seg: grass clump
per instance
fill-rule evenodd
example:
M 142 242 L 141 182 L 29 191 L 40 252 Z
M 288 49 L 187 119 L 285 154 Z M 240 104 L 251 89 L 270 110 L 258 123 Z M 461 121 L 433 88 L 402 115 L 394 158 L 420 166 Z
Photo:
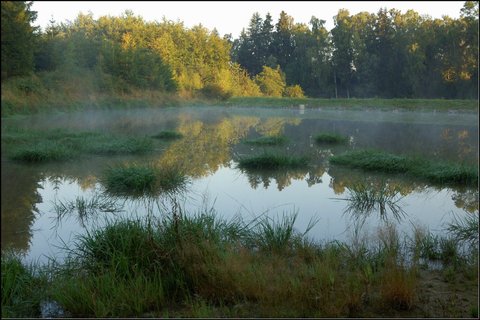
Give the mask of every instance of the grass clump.
M 254 145 L 280 145 L 286 143 L 287 139 L 285 136 L 264 136 L 254 139 L 252 139 L 244 140 L 244 143 Z
M 245 158 L 240 159 L 238 164 L 239 168 L 244 169 L 269 169 L 292 168 L 299 168 L 308 166 L 308 158 L 304 157 L 296 157 L 283 155 L 273 154 L 264 154 L 262 155 Z
M 105 173 L 102 181 L 107 191 L 114 194 L 132 195 L 155 194 L 162 192 L 174 192 L 178 191 L 184 187 L 187 181 L 186 177 L 181 171 L 176 168 L 160 168 L 150 165 L 140 165 L 135 164 L 131 165 L 122 165 L 108 168 Z
M 361 150 L 359 151 L 352 151 L 331 157 L 330 162 L 334 164 L 345 165 L 355 168 L 385 172 L 390 173 L 403 173 L 422 178 L 435 183 L 446 183 L 470 185 L 476 185 L 478 182 L 478 169 L 473 166 L 469 166 L 461 164 L 443 163 L 437 163 L 429 161 L 425 159 L 396 155 L 380 151 L 370 150 Z
M 8 253 L 6 254 L 2 253 L 1 262 L 1 281 L 2 303 L 2 318 L 7 317 L 40 317 L 40 303 L 44 297 L 42 288 L 45 288 L 43 278 L 34 276 L 34 272 L 33 267 L 28 267 L 23 265 L 18 257 Z
M 31 144 L 20 147 L 11 154 L 11 159 L 13 160 L 27 162 L 39 162 L 56 161 L 67 160 L 72 158 L 78 153 L 73 149 L 60 143 L 50 142 L 44 142 L 37 144 Z
M 479 214 L 474 212 L 475 213 L 468 213 L 463 216 L 455 215 L 453 221 L 447 225 L 446 229 L 458 242 L 462 243 L 466 243 L 471 246 L 478 246 L 479 242 Z
M 142 154 L 151 151 L 153 148 L 153 141 L 148 138 L 121 138 L 117 137 L 112 139 L 102 139 L 98 141 L 93 141 L 93 143 L 85 147 L 88 153 L 104 155 L 125 154 Z
M 314 138 L 317 143 L 337 144 L 342 144 L 347 142 L 349 138 L 341 135 L 330 133 L 321 133 L 317 135 Z
M 168 140 L 171 140 L 183 138 L 183 134 L 180 133 L 175 131 L 161 131 L 161 132 L 157 134 L 152 136 L 152 138 Z

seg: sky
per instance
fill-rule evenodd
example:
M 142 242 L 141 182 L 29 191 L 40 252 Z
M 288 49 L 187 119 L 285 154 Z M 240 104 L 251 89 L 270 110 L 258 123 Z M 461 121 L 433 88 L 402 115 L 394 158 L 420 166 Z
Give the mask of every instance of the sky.
M 38 25 L 44 29 L 52 17 L 57 22 L 74 21 L 79 12 L 86 14 L 92 11 L 94 19 L 105 15 L 118 16 L 128 9 L 141 16 L 147 21 L 161 21 L 163 17 L 172 21 L 182 21 L 187 28 L 200 24 L 212 31 L 215 27 L 220 35 L 232 34 L 233 38 L 238 38 L 242 29 L 247 27 L 253 13 L 258 11 L 263 19 L 268 11 L 276 24 L 282 10 L 294 18 L 295 23 L 308 23 L 312 15 L 326 21 L 325 27 L 329 30 L 333 27 L 333 17 L 337 14 L 339 9 L 348 9 L 352 15 L 363 11 L 377 13 L 380 8 L 397 9 L 404 13 L 410 8 L 422 15 L 427 15 L 433 18 L 441 18 L 444 14 L 457 19 L 465 1 L 115 1 L 33 1 L 32 10 L 37 11 L 38 15 L 34 24 Z

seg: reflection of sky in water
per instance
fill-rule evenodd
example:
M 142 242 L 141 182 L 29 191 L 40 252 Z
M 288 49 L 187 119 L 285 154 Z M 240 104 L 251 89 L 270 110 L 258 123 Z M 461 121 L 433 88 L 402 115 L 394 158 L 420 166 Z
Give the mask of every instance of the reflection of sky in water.
M 319 220 L 308 236 L 319 241 L 343 240 L 348 241 L 353 231 L 354 220 L 343 212 L 346 206 L 345 201 L 331 199 L 344 197 L 348 193 L 336 194 L 329 186 L 330 177 L 326 172 L 322 177 L 322 182 L 309 187 L 305 180 L 292 180 L 291 184 L 279 192 L 275 183 L 271 183 L 266 189 L 262 184 L 255 190 L 250 187 L 246 176 L 235 169 L 223 167 L 212 175 L 194 180 L 187 193 L 178 200 L 188 214 L 197 213 L 202 206 L 209 208 L 214 207 L 218 215 L 229 220 L 239 213 L 247 222 L 262 214 L 272 217 L 280 216 L 284 213 L 292 213 L 298 210 L 296 225 L 297 230 L 303 232 L 313 216 Z M 53 201 L 57 199 L 63 201 L 73 200 L 78 196 L 88 198 L 100 189 L 99 185 L 83 191 L 79 185 L 71 180 L 63 180 L 56 187 L 51 179 L 41 181 L 42 189 L 38 190 L 44 202 L 37 204 L 39 214 L 32 227 L 34 231 L 30 243 L 30 250 L 26 259 L 47 262 L 46 256 L 62 259 L 66 251 L 58 249 L 72 243 L 77 235 L 84 234 L 86 230 L 82 227 L 75 212 L 57 221 L 57 215 L 53 210 Z M 414 191 L 402 199 L 399 203 L 408 215 L 399 223 L 395 223 L 399 231 L 409 234 L 412 230 L 412 223 L 417 226 L 426 226 L 433 232 L 440 232 L 444 223 L 450 221 L 453 214 L 464 213 L 454 205 L 450 189 L 437 190 L 428 188 L 420 192 Z M 152 210 L 155 216 L 161 216 L 169 205 L 168 199 L 164 199 L 157 203 L 139 200 L 126 202 L 122 213 L 109 213 L 99 212 L 97 217 L 89 217 L 85 224 L 87 229 L 91 230 L 103 225 L 107 219 L 112 220 L 123 217 L 135 218 L 145 216 L 147 211 Z M 371 233 L 384 222 L 378 216 L 372 215 L 366 219 L 363 230 Z M 120 198 L 118 203 L 124 203 Z

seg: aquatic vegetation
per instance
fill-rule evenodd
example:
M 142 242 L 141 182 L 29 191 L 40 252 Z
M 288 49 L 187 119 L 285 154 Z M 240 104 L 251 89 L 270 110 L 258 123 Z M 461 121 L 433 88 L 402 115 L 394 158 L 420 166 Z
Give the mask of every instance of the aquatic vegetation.
M 42 275 L 35 275 L 33 266 L 24 266 L 19 257 L 9 253 L 2 252 L 1 260 L 1 279 L 2 305 L 2 318 L 19 317 L 39 317 L 40 313 L 40 304 L 44 297 L 46 286 L 46 282 Z
M 315 136 L 314 139 L 317 143 L 338 144 L 340 144 L 348 142 L 348 137 L 332 133 L 320 133 Z
M 447 225 L 446 230 L 459 242 L 463 242 L 467 243 L 471 246 L 478 246 L 479 242 L 479 216 L 478 211 L 471 213 L 467 213 L 462 216 L 456 215 L 454 216 L 454 220 Z
M 85 146 L 85 149 L 88 153 L 104 155 L 115 154 L 140 154 L 148 152 L 153 149 L 153 141 L 149 138 L 146 137 L 142 138 L 120 138 L 116 137 L 118 138 L 102 139 L 98 141 L 93 141 L 92 143 Z
M 361 150 L 359 151 L 352 151 L 331 157 L 330 162 L 334 164 L 345 165 L 355 168 L 359 168 L 367 170 L 372 170 L 391 173 L 405 173 L 437 183 L 450 183 L 470 185 L 476 185 L 478 182 L 478 167 L 459 164 L 445 163 L 429 161 L 425 159 L 396 155 L 381 151 L 369 150 Z
M 152 136 L 152 138 L 170 140 L 183 138 L 183 134 L 180 133 L 175 131 L 161 131 L 161 132 L 157 134 Z
M 128 137 L 97 133 L 98 132 L 72 132 L 61 129 L 43 131 L 25 130 L 13 130 L 7 133 L 5 139 L 2 135 L 2 142 L 6 143 L 8 147 L 7 151 L 10 158 L 17 161 L 40 162 L 66 160 L 76 158 L 84 154 L 114 155 L 117 154 L 142 154 L 153 150 L 153 140 L 147 137 Z
M 284 213 L 281 217 L 273 217 L 266 216 L 259 218 L 255 228 L 252 230 L 254 234 L 252 238 L 254 246 L 267 253 L 281 253 L 293 248 L 294 243 L 305 235 L 314 227 L 318 220 L 311 219 L 304 233 L 300 235 L 295 231 L 294 226 L 296 220 L 298 216 L 298 211 L 293 214 L 288 214 Z
M 279 145 L 283 144 L 287 142 L 287 138 L 284 136 L 264 136 L 254 139 L 248 139 L 243 141 L 244 143 L 254 145 Z
M 32 144 L 21 146 L 17 149 L 12 152 L 10 156 L 12 160 L 28 162 L 36 162 L 57 161 L 71 159 L 78 153 L 73 149 L 59 143 L 51 142 L 44 142 L 37 144 Z
M 304 157 L 299 157 L 291 156 L 276 154 L 270 154 L 266 153 L 261 155 L 244 158 L 239 159 L 238 163 L 238 167 L 242 169 L 268 169 L 291 168 L 297 168 L 304 167 L 308 166 L 308 158 Z
M 407 264 L 406 255 L 417 249 L 401 239 L 393 224 L 388 224 L 378 229 L 376 236 L 363 241 L 315 243 L 306 238 L 306 234 L 317 221 L 312 221 L 304 233 L 299 233 L 294 227 L 298 212 L 274 217 L 261 216 L 247 222 L 239 217 L 229 220 L 219 218 L 213 210 L 206 210 L 193 214 L 177 212 L 173 209 L 172 215 L 111 221 L 101 228 L 90 230 L 77 238 L 64 264 L 55 266 L 50 271 L 49 282 L 39 282 L 32 286 L 30 280 L 39 281 L 33 274 L 25 288 L 33 288 L 57 301 L 69 315 L 87 317 L 136 317 L 148 315 L 158 317 L 166 314 L 187 316 L 202 314 L 230 316 L 285 316 L 334 317 L 380 315 L 386 316 L 433 306 L 429 300 L 422 299 L 416 261 Z M 4 285 L 10 279 L 2 256 L 2 310 L 6 315 L 17 316 L 26 296 L 3 304 L 9 285 Z M 444 270 L 430 272 L 447 275 L 452 270 L 461 270 L 461 266 L 478 267 L 478 260 L 469 261 L 456 258 L 456 263 L 445 265 Z M 452 249 L 447 240 L 440 238 L 439 243 L 445 242 L 441 251 L 449 259 L 461 253 Z M 20 286 L 22 281 L 9 281 L 10 285 Z M 470 281 L 477 281 L 478 275 L 475 271 Z M 461 271 L 454 277 L 464 277 Z
M 155 194 L 162 192 L 176 192 L 184 188 L 187 182 L 186 176 L 177 168 L 161 168 L 151 165 L 144 165 L 132 164 L 130 165 L 122 165 L 108 168 L 101 180 L 108 192 L 114 194 L 134 195 Z

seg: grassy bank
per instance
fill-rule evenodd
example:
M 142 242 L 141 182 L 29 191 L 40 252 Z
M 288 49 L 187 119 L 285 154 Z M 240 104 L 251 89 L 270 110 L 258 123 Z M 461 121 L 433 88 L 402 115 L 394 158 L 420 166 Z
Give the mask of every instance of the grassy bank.
M 378 98 L 358 99 L 354 98 L 348 99 L 333 99 L 311 98 L 285 98 L 263 97 L 234 97 L 229 99 L 226 103 L 218 103 L 222 105 L 245 107 L 293 107 L 298 108 L 301 104 L 306 108 L 335 107 L 359 110 L 369 108 L 384 110 L 400 109 L 411 110 L 422 110 L 426 111 L 430 110 L 443 111 L 455 110 L 458 111 L 478 111 L 478 100 L 456 100 L 434 99 L 382 99 Z
M 164 92 L 160 90 L 140 89 L 122 82 L 110 82 L 106 84 L 102 82 L 103 75 L 91 70 L 70 70 L 66 72 L 58 71 L 51 72 L 42 72 L 31 76 L 17 77 L 2 81 L 1 112 L 2 117 L 21 114 L 25 115 L 39 113 L 51 113 L 59 111 L 78 111 L 92 109 L 111 109 L 178 106 L 183 105 L 202 105 L 210 103 L 202 94 L 192 92 L 191 94 L 173 93 Z
M 470 166 L 459 164 L 435 162 L 424 159 L 386 153 L 382 151 L 368 150 L 362 150 L 358 151 L 352 151 L 331 157 L 330 162 L 334 164 L 343 165 L 368 170 L 391 173 L 401 173 L 425 179 L 434 183 L 457 184 L 461 184 L 474 186 L 478 184 L 478 168 L 474 166 Z
M 332 107 L 354 109 L 359 110 L 369 108 L 384 110 L 400 109 L 413 110 L 428 110 L 445 111 L 449 110 L 473 112 L 478 110 L 478 100 L 413 99 L 381 99 L 377 98 L 359 99 L 289 98 L 259 97 L 233 97 L 226 100 L 218 100 L 206 99 L 200 91 L 180 94 L 163 92 L 154 90 L 141 90 L 121 84 L 106 86 L 101 81 L 101 77 L 93 71 L 77 70 L 75 72 L 63 73 L 59 71 L 53 72 L 45 72 L 30 76 L 14 78 L 2 82 L 1 113 L 2 117 L 18 114 L 32 114 L 41 112 L 72 111 L 77 111 L 89 109 L 108 109 L 150 107 L 211 105 L 251 107 L 293 107 L 298 108 L 300 104 L 307 108 Z
M 9 316 L 30 315 L 39 316 L 38 296 L 31 297 L 33 292 L 42 292 L 43 299 L 57 301 L 67 314 L 73 317 L 359 317 L 469 317 L 477 314 L 478 264 L 478 240 L 462 253 L 462 242 L 453 237 L 437 237 L 418 228 L 412 238 L 400 236 L 392 224 L 384 224 L 372 238 L 356 238 L 350 243 L 331 242 L 319 244 L 307 239 L 306 232 L 299 232 L 293 227 L 297 213 L 274 217 L 260 217 L 250 222 L 234 219 L 229 221 L 219 218 L 211 211 L 180 217 L 175 211 L 171 217 L 115 221 L 101 229 L 94 230 L 79 238 L 64 264 L 44 267 L 50 276 L 48 283 L 40 281 L 25 267 L 8 257 L 2 256 L 2 309 Z M 443 266 L 441 270 L 428 270 L 428 259 L 440 261 Z M 457 299 L 459 280 L 464 291 L 463 299 L 452 305 L 449 299 Z M 441 285 L 444 291 L 440 297 L 428 290 Z M 424 277 L 436 274 L 440 280 L 430 281 Z

